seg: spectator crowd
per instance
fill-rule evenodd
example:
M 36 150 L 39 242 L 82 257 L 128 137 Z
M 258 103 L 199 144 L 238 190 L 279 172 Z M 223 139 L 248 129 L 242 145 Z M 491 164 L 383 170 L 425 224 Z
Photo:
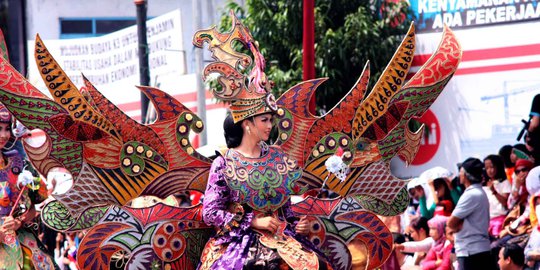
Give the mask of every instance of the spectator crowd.
M 524 143 L 503 146 L 481 159 L 471 157 L 457 164 L 458 174 L 454 175 L 447 169 L 440 167 L 430 169 L 410 181 L 408 186 L 411 202 L 406 212 L 399 216 L 383 219 L 394 234 L 394 253 L 381 269 L 540 269 L 540 206 L 540 167 L 540 94 L 534 98 L 529 120 L 524 128 L 525 132 Z

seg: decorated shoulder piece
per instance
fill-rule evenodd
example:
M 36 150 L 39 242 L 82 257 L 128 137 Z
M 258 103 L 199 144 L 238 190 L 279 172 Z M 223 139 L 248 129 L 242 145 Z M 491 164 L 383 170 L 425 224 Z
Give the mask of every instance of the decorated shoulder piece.
M 234 150 L 229 150 L 224 157 L 226 161 L 227 165 L 225 174 L 229 185 L 232 190 L 238 192 L 242 204 L 246 204 L 255 210 L 265 213 L 270 214 L 276 211 L 288 201 L 291 195 L 298 194 L 301 190 L 295 181 L 301 177 L 301 171 L 298 167 L 296 161 L 291 159 L 276 146 L 270 146 L 264 155 L 259 158 L 246 158 L 238 152 Z

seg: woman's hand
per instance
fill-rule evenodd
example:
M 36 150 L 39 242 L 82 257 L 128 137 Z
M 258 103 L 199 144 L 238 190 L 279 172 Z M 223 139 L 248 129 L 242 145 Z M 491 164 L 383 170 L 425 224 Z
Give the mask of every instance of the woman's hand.
M 21 227 L 22 223 L 22 221 L 11 216 L 8 216 L 3 218 L 4 220 L 4 224 L 3 222 L 2 228 L 4 231 L 8 231 L 13 230 L 11 231 L 16 231 Z
M 309 220 L 305 217 L 307 216 L 302 216 L 296 226 L 296 233 L 304 236 L 309 234 Z
M 277 218 L 270 216 L 266 216 L 268 217 L 255 217 L 252 219 L 251 226 L 252 227 L 256 229 L 270 231 L 268 232 L 275 233 L 279 227 L 280 223 L 280 222 Z

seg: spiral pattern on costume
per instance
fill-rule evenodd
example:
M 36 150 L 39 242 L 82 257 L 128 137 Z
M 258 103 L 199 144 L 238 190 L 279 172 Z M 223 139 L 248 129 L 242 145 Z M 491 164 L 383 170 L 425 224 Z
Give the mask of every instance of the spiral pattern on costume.
M 284 163 L 277 163 L 276 165 L 276 169 L 279 174 L 283 174 L 287 172 L 288 168 L 288 166 Z

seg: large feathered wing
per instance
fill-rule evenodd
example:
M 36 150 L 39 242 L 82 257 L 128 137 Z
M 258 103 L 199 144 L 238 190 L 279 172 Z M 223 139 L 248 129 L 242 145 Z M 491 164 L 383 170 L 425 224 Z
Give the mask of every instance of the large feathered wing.
M 407 130 L 407 122 L 414 117 L 420 117 L 435 100 L 456 70 L 461 56 L 461 48 L 450 29 L 445 29 L 441 44 L 430 60 L 416 73 L 410 81 L 404 84 L 414 56 L 415 42 L 414 28 L 412 25 L 402 43 L 376 84 L 364 99 L 364 95 L 369 77 L 369 66 L 367 65 L 354 88 L 330 112 L 318 118 L 310 114 L 302 103 L 309 99 L 322 80 L 314 80 L 302 83 L 292 88 L 279 99 L 278 104 L 283 107 L 278 113 L 278 142 L 285 151 L 298 159 L 305 172 L 303 181 L 311 187 L 320 188 L 325 178 L 327 187 L 342 196 L 371 196 L 388 205 L 392 204 L 407 182 L 392 176 L 389 167 L 389 160 L 397 154 L 404 156 L 408 161 L 413 158 L 418 147 L 418 131 Z M 344 149 L 343 160 L 350 166 L 350 174 L 342 181 L 328 171 L 324 165 L 325 161 L 340 147 Z
M 48 98 L 33 86 L 4 59 L 0 59 L 0 99 L 19 121 L 30 130 L 40 129 L 45 132 L 46 140 L 43 145 L 35 146 L 23 143 L 29 158 L 39 172 L 45 176 L 52 168 L 63 167 L 69 170 L 74 178 L 74 184 L 66 193 L 54 196 L 56 200 L 46 205 L 42 211 L 42 218 L 46 224 L 60 231 L 85 229 L 94 225 L 105 213 L 107 206 L 114 205 L 122 206 L 141 195 L 154 195 L 162 197 L 190 189 L 204 192 L 210 161 L 195 151 L 189 140 L 190 131 L 200 132 L 203 127 L 199 118 L 182 104 L 167 94 L 155 88 L 141 87 L 140 90 L 147 95 L 157 109 L 159 119 L 151 125 L 143 125 L 128 117 L 102 95 L 90 82 L 85 79 L 86 96 L 76 87 L 49 52 L 41 39 L 37 35 L 35 50 L 36 63 L 41 75 L 53 98 Z

